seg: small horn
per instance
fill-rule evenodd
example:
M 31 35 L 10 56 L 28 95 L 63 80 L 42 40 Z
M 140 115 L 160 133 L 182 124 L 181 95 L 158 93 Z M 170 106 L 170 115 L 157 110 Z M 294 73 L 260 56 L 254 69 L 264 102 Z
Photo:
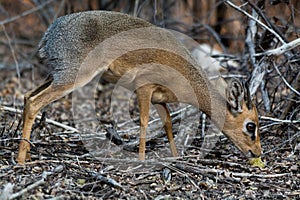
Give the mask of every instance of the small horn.
M 245 91 L 244 98 L 246 104 L 248 109 L 250 109 L 248 110 L 252 109 L 252 101 L 249 88 L 250 82 L 250 78 L 245 82 L 243 82 L 244 90 Z

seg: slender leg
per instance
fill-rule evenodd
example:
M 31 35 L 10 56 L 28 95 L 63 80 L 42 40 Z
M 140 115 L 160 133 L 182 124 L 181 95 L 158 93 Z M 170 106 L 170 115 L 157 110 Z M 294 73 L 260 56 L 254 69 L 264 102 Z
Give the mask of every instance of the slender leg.
M 159 104 L 155 104 L 155 106 L 163 123 L 164 123 L 164 128 L 170 145 L 170 149 L 173 157 L 178 157 L 178 154 L 175 143 L 173 136 L 172 129 L 172 121 L 169 110 L 168 109 L 166 103 L 163 103 Z
M 19 146 L 19 150 L 17 160 L 19 164 L 23 164 L 27 158 L 31 158 L 29 153 L 30 149 L 30 145 L 28 141 L 30 140 L 31 129 L 37 114 L 41 108 L 45 106 L 51 102 L 65 95 L 72 90 L 72 86 L 63 86 L 55 88 L 51 85 L 51 80 L 47 80 L 46 82 L 34 90 L 26 94 L 24 98 L 24 102 L 23 121 L 23 128 L 22 139 Z
M 139 160 L 145 160 L 146 140 L 146 133 L 148 125 L 149 116 L 149 112 L 152 94 L 153 92 L 152 88 L 146 85 L 147 86 L 143 86 L 137 89 L 137 96 L 139 105 L 140 113 L 140 128 L 141 126 L 140 134 L 139 153 Z

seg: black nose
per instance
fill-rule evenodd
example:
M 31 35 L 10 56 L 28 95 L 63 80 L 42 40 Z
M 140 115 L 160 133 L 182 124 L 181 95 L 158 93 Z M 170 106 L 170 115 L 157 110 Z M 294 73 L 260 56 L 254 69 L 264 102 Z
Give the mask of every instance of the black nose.
M 254 154 L 250 149 L 249 151 L 250 153 L 252 158 L 257 158 L 261 156 Z

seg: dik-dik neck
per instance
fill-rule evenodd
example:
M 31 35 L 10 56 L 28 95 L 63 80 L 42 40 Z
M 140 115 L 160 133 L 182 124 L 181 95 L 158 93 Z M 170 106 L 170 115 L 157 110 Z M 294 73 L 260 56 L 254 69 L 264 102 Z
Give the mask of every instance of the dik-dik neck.
M 224 123 L 226 120 L 227 108 L 226 103 L 226 99 L 208 79 L 207 77 L 202 70 L 197 67 L 193 67 L 191 70 L 193 75 L 189 77 L 190 83 L 192 86 L 196 97 L 196 101 L 193 100 L 189 102 L 185 102 L 191 104 L 196 107 L 201 111 L 208 115 L 208 116 L 215 124 L 221 131 Z

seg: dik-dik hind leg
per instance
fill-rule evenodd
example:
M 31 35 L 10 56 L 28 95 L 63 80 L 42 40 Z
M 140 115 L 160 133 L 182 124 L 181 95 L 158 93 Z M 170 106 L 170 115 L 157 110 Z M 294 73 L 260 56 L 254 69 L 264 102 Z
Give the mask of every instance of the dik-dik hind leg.
M 140 113 L 140 134 L 139 153 L 139 160 L 145 160 L 146 140 L 146 133 L 148 125 L 149 117 L 149 113 L 151 100 L 153 92 L 153 89 L 149 86 L 145 85 L 147 86 L 143 86 L 137 89 L 137 96 L 139 105 Z
M 30 140 L 31 129 L 37 114 L 41 108 L 47 105 L 51 102 L 65 95 L 71 91 L 73 87 L 72 85 L 64 86 L 59 86 L 54 88 L 51 83 L 52 83 L 52 79 L 48 79 L 47 81 L 40 86 L 32 91 L 26 93 L 24 99 L 23 122 L 23 128 L 22 139 L 19 146 L 19 150 L 17 160 L 19 164 L 23 164 L 30 156 L 29 152 L 30 150 L 30 145 L 28 141 Z
M 178 157 L 178 154 L 175 143 L 173 136 L 172 127 L 172 121 L 169 110 L 167 107 L 166 103 L 162 103 L 160 104 L 155 104 L 155 106 L 158 112 L 163 124 L 164 124 L 164 128 L 170 145 L 170 149 L 173 157 Z

